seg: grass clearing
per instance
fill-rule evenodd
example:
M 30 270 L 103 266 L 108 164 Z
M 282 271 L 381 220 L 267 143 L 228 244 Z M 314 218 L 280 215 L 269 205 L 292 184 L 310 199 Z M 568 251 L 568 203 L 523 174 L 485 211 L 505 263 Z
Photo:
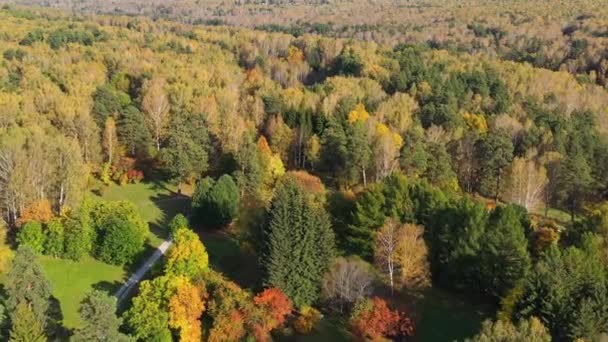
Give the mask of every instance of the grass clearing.
M 86 257 L 82 260 L 77 262 L 45 256 L 40 256 L 39 261 L 47 277 L 51 283 L 53 296 L 59 301 L 63 318 L 63 325 L 70 329 L 78 327 L 80 323 L 79 320 L 78 310 L 80 303 L 87 293 L 95 289 L 104 290 L 112 293 L 118 289 L 125 280 L 126 276 L 124 269 L 119 266 L 109 265 L 90 257 Z
M 432 288 L 419 293 L 406 295 L 413 299 L 414 312 L 418 317 L 414 339 L 421 342 L 432 341 L 446 341 L 463 340 L 477 334 L 484 320 L 491 317 L 495 309 L 486 303 L 482 303 L 471 298 L 466 298 L 448 293 L 440 289 Z

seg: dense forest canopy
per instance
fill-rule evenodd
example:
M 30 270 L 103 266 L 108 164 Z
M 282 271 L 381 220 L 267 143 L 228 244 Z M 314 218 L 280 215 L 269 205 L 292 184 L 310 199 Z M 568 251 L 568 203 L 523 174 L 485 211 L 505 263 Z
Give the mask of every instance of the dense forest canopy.
M 189 0 L 153 2 L 135 0 L 118 2 L 57 0 L 46 1 L 32 0 L 9 1 L 29 5 L 40 5 L 71 10 L 77 13 L 143 15 L 159 19 L 177 20 L 186 23 L 205 23 L 215 25 L 235 25 L 289 33 L 298 36 L 307 33 L 315 33 L 336 37 L 359 39 L 393 45 L 401 43 L 421 43 L 431 47 L 499 57 L 554 70 L 568 71 L 578 76 L 579 81 L 608 85 L 608 33 L 606 29 L 608 13 L 604 2 L 599 0 L 558 1 L 551 0 L 509 1 L 486 0 L 450 1 L 442 0 L 379 0 L 375 1 L 355 0 L 342 1 L 296 0 L 285 1 L 281 0 L 259 1 Z
M 69 340 L 81 341 L 134 340 L 187 341 L 289 340 L 330 327 L 348 331 L 347 339 L 422 338 L 424 311 L 411 304 L 435 290 L 479 300 L 490 308 L 474 331 L 449 338 L 479 340 L 595 340 L 608 333 L 608 93 L 600 76 L 603 36 L 579 46 L 571 37 L 592 34 L 588 25 L 600 26 L 602 7 L 592 1 L 560 3 L 554 19 L 533 4 L 550 5 L 547 0 L 510 3 L 513 12 L 499 11 L 495 1 L 376 3 L 373 9 L 395 10 L 394 18 L 418 17 L 421 27 L 396 30 L 393 18 L 369 23 L 369 39 L 362 40 L 349 18 L 324 32 L 305 28 L 300 33 L 278 27 L 235 27 L 194 21 L 219 17 L 231 23 L 254 26 L 266 23 L 257 10 L 249 10 L 251 22 L 238 22 L 238 9 L 268 8 L 269 13 L 296 14 L 311 3 L 217 3 L 213 11 L 232 8 L 231 12 L 204 12 L 213 1 L 190 13 L 187 0 L 155 19 L 141 16 L 70 14 L 57 10 L 7 5 L 0 10 L 0 279 L 0 336 L 16 341 Z M 94 284 L 73 308 L 79 322 L 69 327 L 55 299 L 60 283 L 46 278 L 57 275 L 50 266 L 66 261 L 70 267 L 92 263 L 131 271 L 165 239 L 172 247 L 115 315 L 116 302 L 107 280 Z M 552 51 L 542 62 L 510 57 L 533 32 L 542 32 L 535 55 Z M 366 6 L 356 1 L 314 4 L 330 18 L 336 7 L 353 20 Z M 91 12 L 113 12 L 104 3 L 46 3 Z M 126 2 L 124 12 L 153 15 L 159 8 Z M 238 268 L 253 260 L 251 279 L 242 279 Z M 580 22 L 569 35 L 560 30 L 572 19 Z M 246 257 L 235 263 L 228 251 L 233 246 Z M 151 222 L 154 207 L 164 210 L 164 220 Z M 134 190 L 145 187 L 154 193 L 142 200 Z M 188 203 L 173 212 L 167 203 Z M 575 47 L 584 52 L 567 58 Z

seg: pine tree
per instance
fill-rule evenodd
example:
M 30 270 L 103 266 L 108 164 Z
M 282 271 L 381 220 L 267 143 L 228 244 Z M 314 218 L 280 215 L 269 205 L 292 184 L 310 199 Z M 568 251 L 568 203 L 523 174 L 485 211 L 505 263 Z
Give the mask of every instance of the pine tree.
M 42 329 L 46 327 L 49 320 L 48 314 L 49 310 L 51 293 L 51 287 L 49 282 L 46 278 L 37 262 L 35 254 L 28 247 L 20 247 L 17 252 L 13 262 L 11 271 L 7 274 L 6 288 L 7 298 L 6 303 L 12 322 L 15 323 L 17 318 L 19 305 L 25 305 L 31 313 L 19 312 L 19 315 L 25 315 L 29 319 L 30 314 L 33 316 Z
M 117 317 L 115 313 L 116 309 L 116 299 L 99 290 L 95 290 L 86 296 L 82 302 L 79 310 L 82 326 L 76 330 L 74 335 L 72 336 L 71 341 L 76 342 L 105 342 L 114 341 L 119 342 L 128 340 L 126 336 L 119 332 L 121 323 L 121 319 Z
M 346 240 L 348 245 L 352 252 L 366 259 L 371 260 L 373 256 L 374 240 L 374 234 L 384 223 L 386 218 L 385 207 L 386 200 L 382 190 L 382 185 L 375 185 L 365 191 L 357 201 L 352 220 L 352 224 L 348 227 Z
M 9 340 L 11 342 L 41 342 L 48 341 L 44 333 L 44 325 L 41 323 L 36 314 L 25 302 L 20 302 L 16 307 L 12 315 L 12 325 Z
M 320 285 L 321 280 L 335 252 L 335 245 L 334 236 L 327 213 L 312 206 L 302 188 L 295 181 L 287 179 L 278 189 L 272 202 L 269 225 L 265 228 L 265 237 L 266 249 L 263 262 L 267 272 L 266 284 L 280 289 L 291 298 L 298 308 L 315 302 L 319 295 Z

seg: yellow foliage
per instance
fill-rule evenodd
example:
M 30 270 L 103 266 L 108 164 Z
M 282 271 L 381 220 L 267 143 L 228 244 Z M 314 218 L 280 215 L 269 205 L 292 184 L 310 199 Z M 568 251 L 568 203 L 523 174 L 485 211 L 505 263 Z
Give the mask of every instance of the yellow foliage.
M 197 342 L 201 340 L 201 324 L 200 319 L 205 309 L 204 300 L 205 296 L 202 290 L 194 285 L 185 277 L 181 276 L 174 279 L 171 284 L 175 287 L 175 294 L 169 300 L 169 324 L 172 328 L 180 330 L 180 341 L 185 342 Z
M 487 133 L 488 129 L 488 126 L 485 117 L 481 115 L 477 114 L 472 114 L 468 112 L 464 112 L 463 117 L 468 126 L 479 133 L 483 134 Z
M 302 51 L 298 48 L 294 46 L 290 46 L 288 50 L 288 55 L 287 60 L 291 63 L 296 64 L 300 63 L 304 61 L 304 55 Z
M 348 114 L 348 121 L 351 123 L 359 122 L 363 122 L 367 121 L 369 117 L 369 113 L 366 111 L 365 107 L 362 103 L 358 103 L 354 109 Z
M 294 323 L 294 327 L 297 332 L 301 334 L 307 334 L 311 332 L 320 319 L 321 315 L 319 311 L 309 306 L 305 306 L 300 310 L 300 314 L 297 318 Z

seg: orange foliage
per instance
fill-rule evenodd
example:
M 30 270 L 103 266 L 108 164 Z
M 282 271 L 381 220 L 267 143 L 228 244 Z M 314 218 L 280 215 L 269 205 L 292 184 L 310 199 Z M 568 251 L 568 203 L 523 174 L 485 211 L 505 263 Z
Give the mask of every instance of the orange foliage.
M 200 341 L 202 336 L 200 319 L 205 309 L 204 301 L 205 297 L 202 290 L 188 281 L 184 276 L 176 280 L 176 293 L 171 297 L 169 302 L 170 326 L 180 330 L 180 341 L 185 342 L 196 342 Z
M 209 335 L 208 342 L 239 341 L 245 336 L 245 317 L 239 310 L 232 310 L 228 315 L 221 315 L 215 318 L 214 321 L 213 327 Z
M 392 311 L 383 299 L 376 297 L 371 300 L 367 300 L 357 305 L 353 311 L 350 322 L 355 334 L 363 339 L 377 340 L 381 340 L 385 337 L 390 336 L 396 336 L 400 335 L 409 336 L 413 334 L 413 324 L 411 320 L 397 311 Z
M 320 178 L 310 174 L 308 172 L 299 170 L 301 171 L 290 171 L 286 174 L 293 179 L 299 184 L 308 192 L 314 194 L 322 194 L 325 190 L 324 186 Z
M 261 135 L 258 140 L 257 143 L 259 149 L 262 154 L 270 156 L 271 154 L 272 156 L 272 152 L 266 138 L 262 135 Z
M 35 201 L 23 210 L 20 217 L 17 221 L 17 225 L 21 226 L 23 224 L 27 222 L 34 221 L 39 222 L 44 224 L 48 222 L 54 216 L 52 210 L 50 201 L 46 199 L 43 200 Z
M 253 328 L 256 341 L 266 341 L 270 340 L 270 332 L 274 329 L 284 324 L 286 319 L 287 315 L 291 313 L 293 308 L 292 303 L 282 291 L 276 288 L 269 288 L 260 293 L 254 298 L 255 310 L 252 314 Z

